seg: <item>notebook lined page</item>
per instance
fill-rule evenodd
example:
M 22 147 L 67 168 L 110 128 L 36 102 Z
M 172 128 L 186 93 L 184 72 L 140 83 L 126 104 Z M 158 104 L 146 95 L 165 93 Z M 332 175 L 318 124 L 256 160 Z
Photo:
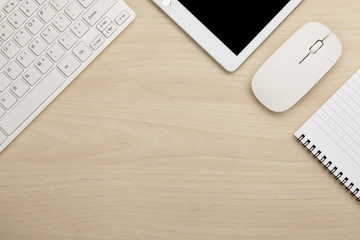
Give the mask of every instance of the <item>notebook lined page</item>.
M 360 70 L 359 70 L 298 130 L 294 135 L 324 164 L 334 176 L 351 191 L 355 194 L 358 199 L 360 198 Z

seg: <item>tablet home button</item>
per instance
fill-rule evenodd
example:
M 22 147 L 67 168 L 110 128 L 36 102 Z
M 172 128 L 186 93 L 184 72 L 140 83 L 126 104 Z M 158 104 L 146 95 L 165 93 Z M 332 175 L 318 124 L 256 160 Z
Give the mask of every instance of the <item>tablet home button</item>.
M 162 5 L 165 7 L 169 7 L 171 5 L 172 1 L 170 0 L 162 0 Z

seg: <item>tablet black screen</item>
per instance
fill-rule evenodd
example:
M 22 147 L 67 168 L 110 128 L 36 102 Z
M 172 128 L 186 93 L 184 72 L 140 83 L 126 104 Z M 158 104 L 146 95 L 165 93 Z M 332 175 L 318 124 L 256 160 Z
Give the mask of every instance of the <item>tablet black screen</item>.
M 280 11 L 290 0 L 279 0 L 271 1 L 267 0 L 259 1 L 254 1 L 250 0 L 244 1 L 238 0 L 220 1 L 208 0 L 210 1 L 187 0 L 178 0 L 186 8 L 198 19 L 232 51 L 235 55 L 239 55 L 240 53 L 257 35 Z

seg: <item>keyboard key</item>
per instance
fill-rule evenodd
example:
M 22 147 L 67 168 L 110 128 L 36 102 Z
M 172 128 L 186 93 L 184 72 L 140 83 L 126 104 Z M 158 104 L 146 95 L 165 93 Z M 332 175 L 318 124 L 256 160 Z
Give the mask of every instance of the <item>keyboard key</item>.
M 22 67 L 21 67 L 15 62 L 11 62 L 6 68 L 5 66 L 4 72 L 13 80 L 15 80 L 23 71 Z
M 51 7 L 49 6 L 51 5 L 46 5 L 38 12 L 38 16 L 46 23 L 50 22 L 55 16 L 56 15 L 56 11 Z
M 50 97 L 53 92 L 66 80 L 56 69 L 54 69 L 38 84 L 36 88 L 35 88 L 26 96 L 22 102 L 21 102 L 10 112 L 0 121 L 0 127 L 9 135 L 13 133 L 37 108 L 46 100 Z
M 80 67 L 80 64 L 78 60 L 71 54 L 69 54 L 58 64 L 58 68 L 67 76 L 69 77 L 70 76 Z
M 73 53 L 83 62 L 84 62 L 92 55 L 92 51 L 90 49 L 85 43 L 81 42 L 73 49 Z
M 17 101 L 16 97 L 15 97 L 8 91 L 4 93 L 0 98 L 0 104 L 7 110 L 9 110 Z
M 84 8 L 88 8 L 94 1 L 95 0 L 78 0 L 78 1 Z
M 47 51 L 47 55 L 55 62 L 56 62 L 60 60 L 63 55 L 64 57 L 65 51 L 56 43 Z
M 116 4 L 116 0 L 110 0 L 104 1 L 98 0 L 83 16 L 84 20 L 90 25 L 93 26 L 104 16 L 106 12 L 107 12 Z
M 8 20 L 12 26 L 16 29 L 18 29 L 27 19 L 19 10 L 15 10 L 9 17 Z
M 8 61 L 1 53 L 0 55 L 0 70 L 3 69 L 8 62 Z
M 7 57 L 11 59 L 12 58 L 20 51 L 20 48 L 16 45 L 14 41 L 11 40 L 7 43 L 6 43 L 2 49 L 2 51 Z
M 48 57 L 44 55 L 45 56 L 43 56 L 35 62 L 35 65 L 40 72 L 44 74 L 48 72 L 53 65 L 53 64 L 49 59 Z
M 59 38 L 59 41 L 64 48 L 68 50 L 76 44 L 77 40 L 78 39 L 69 32 L 66 33 L 62 36 Z
M 53 43 L 59 36 L 59 34 L 50 24 L 49 26 L 45 28 L 45 29 L 41 34 L 42 38 L 49 44 Z
M 32 38 L 32 37 L 28 31 L 24 29 L 22 29 L 16 34 L 15 34 L 14 38 L 17 43 L 22 47 L 24 47 Z
M 90 45 L 93 50 L 97 50 L 105 41 L 104 37 L 103 37 L 100 35 L 98 35 L 91 43 Z
M 44 26 L 44 24 L 36 17 L 32 18 L 26 25 L 26 28 L 34 35 L 35 35 L 40 32 L 40 31 Z
M 4 22 L 0 24 L 0 38 L 4 41 L 6 41 L 14 32 L 13 28 L 6 22 Z
M 78 22 L 71 27 L 72 32 L 79 38 L 83 37 L 85 34 L 89 29 L 89 27 L 82 21 L 84 20 L 79 20 Z
M 27 72 L 23 75 L 23 78 L 28 84 L 32 86 L 36 84 L 40 79 L 42 75 L 36 70 L 34 70 L 36 69 L 32 67 L 30 68 L 29 68 Z
M 20 7 L 20 8 L 24 14 L 28 17 L 29 17 L 33 14 L 34 14 L 37 9 L 38 9 L 38 5 L 31 0 L 26 0 Z
M 21 80 L 20 80 L 16 82 L 11 88 L 12 93 L 15 95 L 19 98 L 23 97 L 24 96 L 26 92 L 28 92 L 30 88 Z
M 122 25 L 130 16 L 130 14 L 125 10 L 121 12 L 120 15 L 115 18 L 115 22 L 119 25 Z
M 54 21 L 53 23 L 56 28 L 61 32 L 65 31 L 71 24 L 71 22 L 64 14 L 60 14 Z
M 73 2 L 67 7 L 66 6 L 65 13 L 73 20 L 77 19 L 81 14 L 83 12 L 83 8 L 76 2 L 75 1 Z
M 103 32 L 103 33 L 107 38 L 111 36 L 117 29 L 118 28 L 117 25 L 116 25 L 112 22 Z
M 40 38 L 36 38 L 29 46 L 29 47 L 36 56 L 40 56 L 46 49 L 48 46 L 48 44 L 47 44 L 42 40 Z
M 7 2 L 4 6 L 5 7 L 3 7 L 6 12 L 9 13 L 17 6 L 19 2 L 17 1 L 19 0 L 11 0 Z
M 107 27 L 109 26 L 112 21 L 107 17 L 105 17 L 97 26 L 98 30 L 101 32 L 103 32 L 106 28 Z
M 69 0 L 50 0 L 50 4 L 58 11 L 59 11 L 67 5 L 68 1 Z
M 4 92 L 11 83 L 11 82 L 4 74 L 0 73 L 0 92 Z
M 29 67 L 34 60 L 35 62 L 35 58 L 31 52 L 27 49 L 26 49 L 17 57 L 17 61 L 25 68 Z

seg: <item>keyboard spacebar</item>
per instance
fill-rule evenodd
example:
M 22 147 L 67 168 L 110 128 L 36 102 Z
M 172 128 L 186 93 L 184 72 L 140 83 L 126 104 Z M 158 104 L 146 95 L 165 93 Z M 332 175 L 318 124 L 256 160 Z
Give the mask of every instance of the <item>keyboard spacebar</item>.
M 59 70 L 54 69 L 18 104 L 9 114 L 5 116 L 5 118 L 0 121 L 0 126 L 9 136 L 32 114 L 66 79 L 57 71 Z

